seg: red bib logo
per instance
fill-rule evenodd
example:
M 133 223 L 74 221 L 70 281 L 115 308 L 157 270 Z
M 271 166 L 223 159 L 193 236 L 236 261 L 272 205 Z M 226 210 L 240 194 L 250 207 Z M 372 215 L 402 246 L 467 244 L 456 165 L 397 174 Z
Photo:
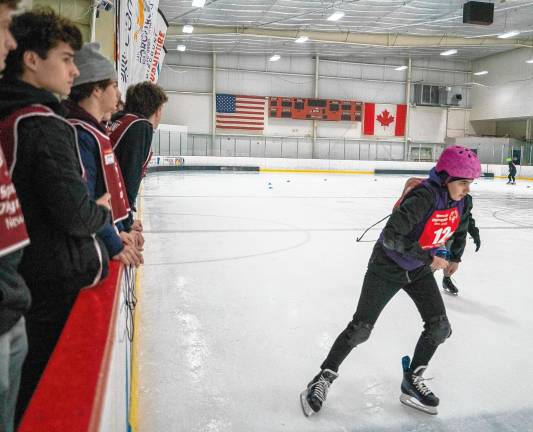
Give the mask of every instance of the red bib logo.
M 446 242 L 450 239 L 459 226 L 460 220 L 458 208 L 454 207 L 453 208 L 442 210 L 436 210 L 427 221 L 419 241 L 420 246 L 424 249 L 432 249 L 444 246 Z

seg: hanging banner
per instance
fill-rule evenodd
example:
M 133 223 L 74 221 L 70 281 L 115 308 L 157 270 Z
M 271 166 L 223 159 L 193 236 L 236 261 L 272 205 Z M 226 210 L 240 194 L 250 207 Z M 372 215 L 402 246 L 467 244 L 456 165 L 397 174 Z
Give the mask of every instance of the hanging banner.
M 159 77 L 166 53 L 166 50 L 164 44 L 168 27 L 168 23 L 162 12 L 158 10 L 156 21 L 154 28 L 154 36 L 155 42 L 153 45 L 153 51 L 149 57 L 152 59 L 149 72 L 146 79 L 154 83 L 157 83 Z
M 159 0 L 120 0 L 119 8 L 118 39 L 118 51 L 117 55 L 120 90 L 124 95 L 129 85 L 148 80 L 157 82 L 164 57 L 164 43 L 168 25 L 162 13 L 158 10 Z

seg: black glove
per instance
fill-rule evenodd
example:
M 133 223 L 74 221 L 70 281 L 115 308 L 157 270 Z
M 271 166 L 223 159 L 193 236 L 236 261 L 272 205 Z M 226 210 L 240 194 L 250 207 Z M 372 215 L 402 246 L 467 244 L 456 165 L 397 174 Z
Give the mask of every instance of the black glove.
M 472 230 L 471 235 L 476 246 L 475 252 L 477 252 L 479 250 L 481 243 L 479 233 L 479 229 L 476 227 Z

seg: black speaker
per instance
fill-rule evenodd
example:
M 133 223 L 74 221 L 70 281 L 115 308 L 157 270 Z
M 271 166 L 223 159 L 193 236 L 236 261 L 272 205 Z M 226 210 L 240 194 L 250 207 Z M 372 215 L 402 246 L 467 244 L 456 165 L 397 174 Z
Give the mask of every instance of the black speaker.
M 463 6 L 463 23 L 473 24 L 480 25 L 489 25 L 493 23 L 494 11 L 494 4 L 490 3 L 475 1 L 467 1 Z

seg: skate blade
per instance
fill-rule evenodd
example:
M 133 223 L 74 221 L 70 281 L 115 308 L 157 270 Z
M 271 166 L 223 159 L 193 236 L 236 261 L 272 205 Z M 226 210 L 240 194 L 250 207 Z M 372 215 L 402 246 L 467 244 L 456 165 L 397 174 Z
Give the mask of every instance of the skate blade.
M 308 389 L 304 390 L 300 393 L 300 400 L 303 412 L 306 417 L 312 416 L 315 413 L 307 401 L 307 390 Z
M 423 404 L 415 398 L 411 396 L 402 393 L 400 397 L 400 401 L 405 405 L 415 409 L 431 415 L 438 415 L 437 407 L 428 406 Z
M 451 296 L 458 296 L 458 293 L 453 293 L 445 289 L 443 289 L 443 292 Z

